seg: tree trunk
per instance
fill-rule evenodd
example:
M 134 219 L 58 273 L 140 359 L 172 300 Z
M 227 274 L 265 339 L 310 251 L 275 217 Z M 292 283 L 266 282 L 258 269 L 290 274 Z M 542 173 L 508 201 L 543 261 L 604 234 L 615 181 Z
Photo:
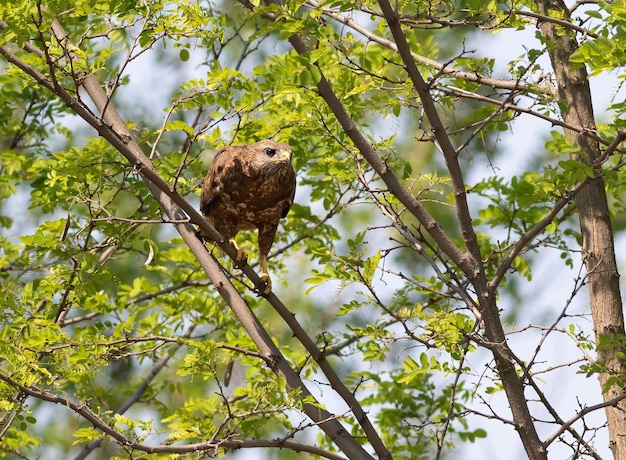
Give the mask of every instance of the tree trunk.
M 577 197 L 577 203 L 582 239 L 583 258 L 587 272 L 591 310 L 597 343 L 602 336 L 611 340 L 615 334 L 623 335 L 625 331 L 612 229 L 603 178 L 600 174 L 580 191 Z M 585 67 L 575 70 L 571 68 L 569 58 L 578 46 L 572 31 L 552 22 L 540 22 L 539 27 L 545 37 L 563 109 L 562 115 L 566 123 L 591 130 L 596 130 L 590 88 Z M 597 358 L 607 369 L 599 374 L 605 403 L 624 392 L 619 386 L 613 385 L 604 392 L 606 382 L 613 376 L 625 376 L 626 364 L 617 357 L 626 350 L 617 344 L 597 351 Z M 615 459 L 626 459 L 626 403 L 623 399 L 618 405 L 607 405 L 606 412 L 608 422 L 610 446 Z M 601 155 L 599 143 L 581 133 L 566 131 L 567 138 L 581 149 L 573 158 L 590 165 Z M 569 19 L 569 12 L 562 0 L 537 0 L 538 11 L 543 15 L 558 12 L 560 18 Z

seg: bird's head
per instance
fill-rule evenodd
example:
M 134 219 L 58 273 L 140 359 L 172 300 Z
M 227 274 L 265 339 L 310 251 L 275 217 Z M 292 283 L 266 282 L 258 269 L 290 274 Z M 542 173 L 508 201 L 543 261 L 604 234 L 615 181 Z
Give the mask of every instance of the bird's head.
M 254 162 L 263 169 L 268 171 L 276 172 L 281 169 L 291 167 L 292 150 L 290 146 L 284 143 L 280 143 L 270 140 L 264 140 L 252 145 L 255 155 Z

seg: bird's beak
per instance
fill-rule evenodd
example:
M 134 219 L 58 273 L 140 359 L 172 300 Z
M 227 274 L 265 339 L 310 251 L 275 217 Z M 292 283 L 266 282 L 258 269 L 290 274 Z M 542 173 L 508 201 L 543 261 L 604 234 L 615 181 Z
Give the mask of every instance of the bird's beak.
M 290 150 L 286 149 L 279 149 L 277 153 L 272 159 L 272 161 L 281 162 L 290 162 L 291 160 L 292 153 Z

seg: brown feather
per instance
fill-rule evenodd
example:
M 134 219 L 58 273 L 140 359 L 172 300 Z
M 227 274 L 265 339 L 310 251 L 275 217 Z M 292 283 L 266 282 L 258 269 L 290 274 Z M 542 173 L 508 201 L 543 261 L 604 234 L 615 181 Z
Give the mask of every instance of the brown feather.
M 262 269 L 268 285 L 267 293 L 272 288 L 267 271 L 267 255 L 273 243 L 279 221 L 286 216 L 293 202 L 296 185 L 295 172 L 291 164 L 291 148 L 286 144 L 279 144 L 269 139 L 254 144 L 226 147 L 217 152 L 202 186 L 200 209 L 216 230 L 229 240 L 233 239 L 240 230 L 259 229 L 259 250 Z

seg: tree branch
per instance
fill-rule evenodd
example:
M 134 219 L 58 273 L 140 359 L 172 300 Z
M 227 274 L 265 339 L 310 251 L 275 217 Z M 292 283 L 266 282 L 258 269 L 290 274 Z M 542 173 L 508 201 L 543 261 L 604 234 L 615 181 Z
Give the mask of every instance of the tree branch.
M 176 352 L 183 344 L 178 343 L 171 349 L 162 355 L 160 359 L 155 363 L 149 373 L 135 390 L 131 396 L 118 408 L 113 412 L 116 414 L 123 414 L 134 405 L 149 386 L 152 381 L 166 365 Z M 75 458 L 75 460 L 84 460 L 91 452 L 100 447 L 103 440 L 100 438 L 89 443 Z M 196 324 L 192 324 L 185 332 L 182 337 L 186 338 L 190 337 L 193 331 L 196 327 Z
M 545 121 L 549 123 L 553 126 L 558 126 L 585 136 L 606 146 L 607 146 L 606 153 L 603 154 L 601 158 L 595 161 L 593 166 L 600 166 L 608 157 L 617 152 L 622 153 L 626 153 L 625 149 L 619 147 L 619 144 L 626 139 L 626 130 L 620 131 L 614 140 L 610 141 L 598 135 L 597 131 L 580 126 L 569 124 L 562 120 L 557 118 L 550 117 L 539 111 L 505 101 L 500 101 L 491 97 L 452 86 L 444 86 L 439 89 L 447 94 L 482 102 L 497 105 L 505 109 L 520 113 L 527 114 Z
M 548 446 L 566 431 L 568 431 L 573 424 L 584 417 L 588 414 L 597 410 L 604 409 L 608 407 L 617 407 L 619 403 L 626 399 L 626 393 L 623 393 L 611 399 L 585 408 L 565 422 L 552 434 L 546 438 L 543 445 Z
M 599 36 L 588 29 L 577 25 L 569 21 L 553 17 L 543 14 L 539 14 L 531 11 L 519 10 L 515 10 L 511 10 L 511 13 L 516 14 L 522 16 L 530 17 L 534 19 L 538 22 L 550 22 L 566 28 L 571 29 L 582 34 L 583 36 L 588 37 L 596 38 Z
M 177 454 L 209 452 L 214 454 L 220 448 L 236 449 L 247 448 L 270 447 L 287 448 L 297 452 L 301 451 L 308 452 L 333 460 L 346 460 L 342 456 L 332 453 L 320 448 L 298 442 L 283 439 L 267 440 L 260 439 L 244 440 L 237 440 L 227 439 L 181 445 L 171 445 L 167 444 L 157 445 L 148 445 L 131 440 L 118 432 L 89 408 L 87 403 L 76 403 L 65 397 L 60 396 L 35 386 L 28 386 L 20 384 L 6 375 L 0 373 L 0 380 L 15 388 L 23 394 L 45 401 L 61 405 L 68 408 L 87 420 L 96 428 L 112 438 L 124 447 L 148 453 L 173 453 Z M 77 458 L 86 458 L 80 454 Z
M 467 202 L 467 196 L 463 176 L 458 159 L 457 152 L 453 146 L 440 118 L 430 93 L 430 89 L 418 70 L 399 22 L 397 13 L 393 10 L 387 0 L 378 0 L 379 4 L 393 36 L 406 71 L 422 103 L 423 109 L 428 119 L 434 136 L 443 154 L 450 175 L 456 206 L 457 217 L 466 247 L 469 254 L 465 255 L 461 261 L 455 261 L 470 280 L 475 281 L 479 277 L 484 277 L 484 269 L 480 266 L 481 256 Z

